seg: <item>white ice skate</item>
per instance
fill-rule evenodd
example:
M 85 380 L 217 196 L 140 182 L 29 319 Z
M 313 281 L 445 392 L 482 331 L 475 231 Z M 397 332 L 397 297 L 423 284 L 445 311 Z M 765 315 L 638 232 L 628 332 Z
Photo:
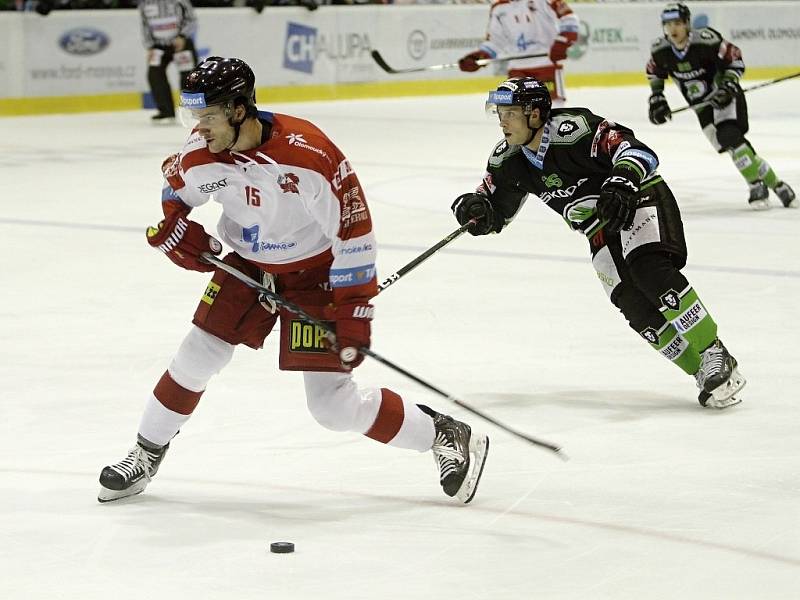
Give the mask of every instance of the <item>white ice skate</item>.
M 438 412 L 434 419 L 436 435 L 432 449 L 433 454 L 440 471 L 440 482 L 445 493 L 449 496 L 454 496 L 464 504 L 469 503 L 476 493 L 488 452 L 489 440 L 486 435 L 473 434 L 470 426 Z
M 113 465 L 104 467 L 100 475 L 101 490 L 98 495 L 98 501 L 103 503 L 121 499 L 141 493 L 156 474 L 160 464 L 170 444 L 158 449 L 148 448 L 137 442 L 125 459 Z
M 701 405 L 721 409 L 740 403 L 741 399 L 735 395 L 747 384 L 745 379 L 738 370 L 737 360 L 731 356 L 721 341 L 718 339 L 701 354 L 701 366 L 695 376 L 700 393 L 698 399 Z

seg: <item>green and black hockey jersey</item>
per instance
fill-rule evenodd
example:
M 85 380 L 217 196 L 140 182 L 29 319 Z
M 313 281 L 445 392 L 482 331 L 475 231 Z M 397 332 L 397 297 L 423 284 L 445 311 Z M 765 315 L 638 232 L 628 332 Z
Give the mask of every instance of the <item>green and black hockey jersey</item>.
M 527 147 L 511 145 L 505 140 L 496 145 L 488 161 L 486 173 L 477 191 L 486 195 L 508 223 L 516 216 L 528 194 L 535 194 L 549 207 L 561 215 L 571 228 L 590 236 L 600 228 L 601 223 L 596 215 L 596 204 L 604 181 L 613 174 L 626 177 L 642 190 L 660 179 L 656 172 L 658 161 L 656 154 L 636 138 L 632 130 L 594 114 L 586 108 L 553 109 L 545 126 L 538 151 L 534 152 Z
M 724 39 L 720 33 L 713 29 L 707 27 L 690 30 L 688 44 L 683 50 L 678 50 L 664 36 L 655 40 L 651 49 L 651 57 L 646 66 L 646 72 L 653 92 L 662 92 L 664 88 L 664 80 L 670 77 L 675 81 L 685 99 L 692 105 L 703 101 L 714 89 L 722 77 L 734 77 L 738 80 L 743 75 L 745 68 L 740 49 Z

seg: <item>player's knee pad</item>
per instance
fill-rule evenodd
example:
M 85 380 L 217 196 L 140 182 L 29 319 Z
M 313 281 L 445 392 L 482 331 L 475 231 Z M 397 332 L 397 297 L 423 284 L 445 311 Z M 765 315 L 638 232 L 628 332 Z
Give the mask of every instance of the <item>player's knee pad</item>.
M 227 365 L 233 356 L 234 346 L 194 326 L 184 340 L 168 369 L 170 375 L 177 384 L 189 390 L 198 392 L 204 390 L 209 379 Z
M 349 373 L 325 372 L 303 372 L 309 411 L 317 422 L 327 429 L 335 431 L 352 431 L 363 433 L 368 430 L 373 423 L 380 407 L 381 397 L 380 390 L 371 389 L 359 390 L 355 381 Z
M 629 266 L 630 275 L 636 287 L 650 302 L 653 306 L 660 307 L 662 303 L 661 297 L 670 290 L 680 292 L 688 286 L 688 282 L 681 272 L 676 268 L 670 256 L 662 252 L 652 252 L 637 257 Z
M 611 299 L 613 303 L 620 311 L 628 322 L 629 326 L 637 332 L 637 333 L 649 325 L 652 318 L 653 308 L 636 288 L 627 281 L 618 285 L 612 294 Z
M 727 151 L 738 146 L 745 141 L 744 135 L 735 121 L 725 121 L 716 125 L 716 136 L 720 148 L 720 152 Z

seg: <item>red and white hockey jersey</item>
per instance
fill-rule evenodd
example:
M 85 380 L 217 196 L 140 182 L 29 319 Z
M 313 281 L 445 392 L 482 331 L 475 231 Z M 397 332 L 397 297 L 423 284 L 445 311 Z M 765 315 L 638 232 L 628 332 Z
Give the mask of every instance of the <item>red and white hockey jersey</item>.
M 491 6 L 485 41 L 479 47 L 493 57 L 501 55 L 529 54 L 541 52 L 547 54 L 557 36 L 561 35 L 570 41 L 577 39 L 579 28 L 579 20 L 564 0 L 494 0 Z M 507 70 L 528 69 L 551 65 L 550 58 L 545 57 L 515 60 L 507 63 Z
M 212 154 L 203 138 L 194 130 L 180 153 L 166 160 L 162 168 L 167 182 L 162 195 L 164 213 L 196 207 L 213 200 L 221 204 L 223 211 L 218 224 L 218 232 L 223 241 L 243 257 L 259 264 L 267 272 L 279 274 L 324 265 L 332 260 L 329 279 L 336 302 L 355 297 L 368 298 L 377 294 L 375 264 L 376 248 L 371 219 L 363 190 L 347 159 L 326 135 L 310 122 L 286 115 L 260 112 L 259 119 L 272 123 L 269 138 L 258 147 L 243 152 L 228 151 Z

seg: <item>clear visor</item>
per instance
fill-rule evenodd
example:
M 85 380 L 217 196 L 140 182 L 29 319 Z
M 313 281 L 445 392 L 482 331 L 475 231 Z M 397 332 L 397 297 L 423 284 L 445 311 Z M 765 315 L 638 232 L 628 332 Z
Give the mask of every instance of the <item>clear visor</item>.
M 214 129 L 222 124 L 227 122 L 230 116 L 230 111 L 226 105 L 215 105 L 210 107 L 200 108 L 191 108 L 183 106 L 179 107 L 177 114 L 179 122 L 185 127 L 190 130 L 201 128 Z
M 496 122 L 522 122 L 526 121 L 526 115 L 523 107 L 515 105 L 508 105 L 492 103 L 487 101 L 485 104 L 485 112 L 487 119 Z

